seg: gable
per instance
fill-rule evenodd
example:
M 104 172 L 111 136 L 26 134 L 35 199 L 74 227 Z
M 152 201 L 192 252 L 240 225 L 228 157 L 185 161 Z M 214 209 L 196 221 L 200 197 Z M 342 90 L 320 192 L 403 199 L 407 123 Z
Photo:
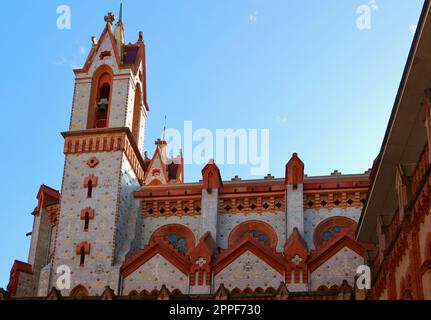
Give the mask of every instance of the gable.
M 162 256 L 172 264 L 184 274 L 188 274 L 190 267 L 190 263 L 187 256 L 184 254 L 179 252 L 174 248 L 166 241 L 162 239 L 154 239 L 152 243 L 144 247 L 144 249 L 139 250 L 125 261 L 121 269 L 121 274 L 125 277 L 131 274 L 136 270 L 153 258 L 154 256 L 158 254 Z
M 116 49 L 114 36 L 111 29 L 111 26 L 107 23 L 96 45 L 94 45 L 90 51 L 85 63 L 82 69 L 74 69 L 75 74 L 92 74 L 97 68 L 103 64 L 109 65 L 114 71 L 114 73 L 118 73 L 121 67 L 120 58 L 119 54 Z
M 119 67 L 118 62 L 116 58 L 117 53 L 112 38 L 107 31 L 104 36 L 100 39 L 101 43 L 95 52 L 90 63 L 89 73 L 92 74 L 101 64 L 106 64 L 112 67 L 115 73 L 118 73 Z
M 308 266 L 310 271 L 314 271 L 315 270 L 345 247 L 355 252 L 358 256 L 364 257 L 365 251 L 365 247 L 347 235 L 336 238 L 332 241 L 326 245 L 322 246 L 317 250 L 312 251 L 308 262 Z
M 148 167 L 146 175 L 144 180 L 146 185 L 153 184 L 166 184 L 168 181 L 166 174 L 165 166 L 162 160 L 161 155 L 159 148 L 156 148 L 156 151 Z M 159 181 L 161 183 L 154 183 L 155 181 Z
M 146 290 L 149 292 L 154 289 L 159 289 L 164 285 L 168 286 L 170 289 L 172 284 L 175 284 L 175 289 L 179 289 L 183 292 L 186 292 L 187 281 L 188 277 L 176 266 L 162 255 L 158 252 L 145 262 L 138 268 L 124 278 L 123 283 L 123 290 L 124 294 L 128 294 L 133 290 L 141 291 Z
M 219 255 L 213 266 L 214 272 L 216 274 L 220 272 L 224 269 L 235 260 L 241 256 L 248 251 L 257 256 L 262 260 L 269 265 L 279 273 L 284 275 L 286 261 L 285 261 L 283 256 L 277 253 L 274 248 L 271 248 L 260 243 L 248 235 L 229 249 L 225 250 L 221 255 Z
M 223 268 L 222 270 L 215 274 L 215 285 L 216 287 L 223 283 L 229 290 L 236 288 L 242 289 L 249 288 L 254 289 L 260 287 L 264 289 L 270 287 L 277 288 L 282 281 L 284 281 L 284 273 L 282 273 L 260 257 L 249 250 L 246 250 Z
M 312 291 L 316 291 L 320 286 L 324 286 L 328 288 L 332 286 L 340 286 L 345 279 L 351 286 L 353 284 L 353 280 L 356 274 L 356 268 L 364 263 L 364 258 L 359 254 L 347 246 L 344 246 L 329 258 L 311 272 L 311 281 Z

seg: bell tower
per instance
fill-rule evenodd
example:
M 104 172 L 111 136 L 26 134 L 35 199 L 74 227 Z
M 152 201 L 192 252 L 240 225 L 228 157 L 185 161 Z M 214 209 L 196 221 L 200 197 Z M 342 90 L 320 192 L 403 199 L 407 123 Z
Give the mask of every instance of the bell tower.
M 146 91 L 145 47 L 141 31 L 135 43 L 124 44 L 124 28 L 120 9 L 119 19 L 114 28 L 115 16 L 109 12 L 105 17 L 105 27 L 98 41 L 92 36 L 92 46 L 83 68 L 75 70 L 75 83 L 69 131 L 61 133 L 65 140 L 64 148 L 65 160 L 61 197 L 61 206 L 54 246 L 55 250 L 49 265 L 44 268 L 45 276 L 41 276 L 45 282 L 39 284 L 39 295 L 45 295 L 56 283 L 56 270 L 59 265 L 67 265 L 71 271 L 71 288 L 62 290 L 62 295 L 74 294 L 74 292 L 86 292 L 90 295 L 100 295 L 107 284 L 117 292 L 119 285 L 119 269 L 126 256 L 141 246 L 141 224 L 139 211 L 139 202 L 133 199 L 133 192 L 139 190 L 144 178 L 144 161 L 142 156 L 144 143 L 144 133 L 148 110 Z

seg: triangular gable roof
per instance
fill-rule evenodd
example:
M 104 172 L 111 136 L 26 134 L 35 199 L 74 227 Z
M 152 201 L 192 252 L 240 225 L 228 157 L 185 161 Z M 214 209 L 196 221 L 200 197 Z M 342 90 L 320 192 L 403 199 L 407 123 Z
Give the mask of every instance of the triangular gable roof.
M 84 64 L 83 68 L 73 70 L 75 74 L 87 73 L 96 54 L 99 50 L 107 34 L 108 34 L 114 54 L 117 65 L 119 69 L 127 69 L 132 68 L 134 75 L 139 70 L 139 66 L 141 62 L 145 59 L 145 47 L 143 41 L 139 41 L 135 44 L 129 44 L 124 46 L 128 48 L 132 47 L 136 47 L 137 49 L 135 60 L 133 63 L 121 63 L 121 59 L 120 54 L 117 49 L 115 38 L 110 24 L 106 23 L 104 29 L 101 34 L 97 43 L 97 45 L 93 46 L 90 51 Z M 148 108 L 146 97 L 146 93 L 144 97 L 145 106 Z M 143 73 L 147 72 L 146 71 L 145 64 L 143 64 Z M 145 93 L 146 91 L 146 81 L 144 81 L 145 89 Z
M 297 255 L 307 256 L 308 254 L 308 248 L 307 244 L 299 232 L 298 228 L 294 228 L 292 233 L 289 237 L 284 246 L 284 252 L 285 256 L 299 254 Z
M 211 262 L 215 256 L 217 252 L 217 245 L 214 240 L 209 231 L 208 231 L 200 238 L 198 243 L 196 247 L 191 250 L 190 255 L 191 261 L 194 261 L 200 257 L 202 257 L 208 261 L 206 262 Z
M 247 235 L 233 246 L 222 253 L 217 258 L 213 265 L 213 270 L 216 275 L 244 253 L 247 251 L 249 251 L 264 261 L 268 264 L 274 269 L 281 274 L 284 274 L 286 263 L 285 259 L 282 255 L 277 253 L 274 249 L 264 245 L 263 243 L 257 240 L 250 235 Z
M 106 34 L 108 34 L 111 44 L 112 49 L 115 57 L 116 63 L 119 69 L 127 69 L 131 68 L 134 75 L 138 72 L 140 64 L 142 63 L 142 70 L 143 100 L 146 110 L 149 111 L 149 106 L 147 100 L 146 68 L 145 57 L 146 56 L 145 49 L 145 45 L 143 40 L 138 40 L 136 44 L 132 44 L 124 45 L 125 51 L 129 52 L 131 48 L 132 49 L 137 49 L 136 53 L 133 54 L 134 58 L 134 62 L 130 64 L 130 59 L 127 59 L 127 63 L 121 63 L 121 59 L 120 54 L 117 49 L 115 38 L 113 33 L 112 28 L 109 22 L 107 22 L 103 31 L 102 32 L 96 45 L 92 47 L 82 68 L 73 70 L 75 74 L 79 74 L 88 73 L 91 66 L 91 64 L 105 39 Z
M 166 170 L 166 165 L 163 161 L 163 158 L 159 146 L 157 146 L 153 156 L 147 168 L 147 170 L 144 177 L 144 183 L 148 182 L 147 181 L 147 179 L 150 173 L 153 168 L 154 163 L 157 158 L 159 159 L 161 167 L 160 166 L 161 173 L 166 184 L 169 181 Z
M 130 65 L 121 65 L 121 61 L 120 56 L 117 50 L 114 35 L 112 31 L 111 26 L 109 22 L 107 22 L 103 31 L 98 41 L 96 46 L 93 46 L 89 53 L 82 69 L 75 69 L 73 70 L 75 74 L 86 73 L 88 72 L 95 55 L 97 53 L 101 46 L 105 37 L 108 33 L 111 44 L 112 49 L 114 53 L 118 68 L 130 68 Z
M 182 272 L 187 275 L 189 272 L 191 264 L 188 258 L 185 254 L 181 253 L 166 241 L 160 238 L 157 238 L 151 243 L 143 248 L 144 249 L 139 250 L 132 256 L 125 261 L 121 269 L 121 272 L 124 277 L 126 277 L 132 273 L 152 258 L 157 254 L 159 254 L 162 256 L 176 267 Z
M 287 260 L 288 267 L 290 268 L 295 267 L 299 267 L 306 268 L 306 261 L 308 257 L 308 249 L 307 245 L 305 241 L 299 232 L 298 228 L 294 228 L 292 233 L 289 237 L 284 246 L 284 255 Z M 297 255 L 302 259 L 296 263 L 291 259 Z
M 310 257 L 307 263 L 309 268 L 311 272 L 315 270 L 325 262 L 345 247 L 350 249 L 359 255 L 363 257 L 365 256 L 365 250 L 368 246 L 360 243 L 354 240 L 350 234 L 343 234 L 334 238 L 330 241 L 319 248 L 311 252 Z

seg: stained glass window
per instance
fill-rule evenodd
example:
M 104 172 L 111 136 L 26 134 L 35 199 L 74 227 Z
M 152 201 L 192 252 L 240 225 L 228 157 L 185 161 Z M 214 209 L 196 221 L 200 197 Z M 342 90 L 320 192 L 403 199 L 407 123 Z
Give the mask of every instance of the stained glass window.
M 170 234 L 168 237 L 168 239 L 171 245 L 173 245 L 174 248 L 178 249 L 179 252 L 185 253 L 186 251 L 186 242 L 185 238 L 182 238 L 180 237 L 176 234 Z
M 266 236 L 263 234 L 258 233 L 256 230 L 252 230 L 251 233 L 253 237 L 258 239 L 258 240 L 263 242 L 267 240 Z
M 326 241 L 328 240 L 337 233 L 339 233 L 341 232 L 341 228 L 338 226 L 334 226 L 329 230 L 325 231 L 322 236 L 324 241 Z

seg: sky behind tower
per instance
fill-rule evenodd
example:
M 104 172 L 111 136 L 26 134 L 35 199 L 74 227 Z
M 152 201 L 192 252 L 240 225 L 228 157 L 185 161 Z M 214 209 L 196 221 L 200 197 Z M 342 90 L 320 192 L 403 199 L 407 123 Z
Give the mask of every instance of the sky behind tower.
M 423 0 L 303 0 L 299 1 L 275 0 L 186 0 L 136 1 L 123 1 L 123 19 L 127 42 L 136 42 L 139 30 L 144 32 L 147 58 L 147 92 L 150 109 L 145 136 L 145 148 L 151 156 L 155 149 L 154 140 L 161 136 L 166 114 L 168 127 L 183 131 L 184 121 L 191 121 L 194 129 L 205 128 L 213 132 L 217 129 L 269 129 L 269 172 L 276 177 L 284 177 L 284 165 L 293 152 L 297 152 L 305 164 L 305 173 L 309 175 L 326 175 L 336 169 L 344 173 L 362 173 L 370 167 L 379 150 L 423 4 Z M 3 115 L 0 119 L 4 134 L 0 137 L 2 178 L 3 211 L 0 215 L 0 287 L 6 287 L 13 259 L 27 260 L 29 241 L 24 235 L 32 229 L 32 212 L 36 204 L 35 194 L 42 183 L 60 190 L 64 163 L 62 131 L 68 130 L 74 84 L 73 68 L 81 67 L 91 47 L 90 36 L 99 37 L 104 27 L 104 16 L 109 10 L 118 15 L 119 1 L 93 1 L 26 1 L 14 1 L 4 5 L 1 59 L 4 72 L 0 87 Z M 250 164 L 238 165 L 219 165 L 223 179 L 229 179 L 235 175 L 245 178 L 262 178 L 250 175 Z M 57 8 L 62 5 L 70 7 L 71 19 L 70 29 L 59 29 Z M 193 164 L 185 166 L 185 181 L 200 180 L 203 165 Z M 369 28 L 360 28 L 357 21 L 368 8 L 370 15 Z

